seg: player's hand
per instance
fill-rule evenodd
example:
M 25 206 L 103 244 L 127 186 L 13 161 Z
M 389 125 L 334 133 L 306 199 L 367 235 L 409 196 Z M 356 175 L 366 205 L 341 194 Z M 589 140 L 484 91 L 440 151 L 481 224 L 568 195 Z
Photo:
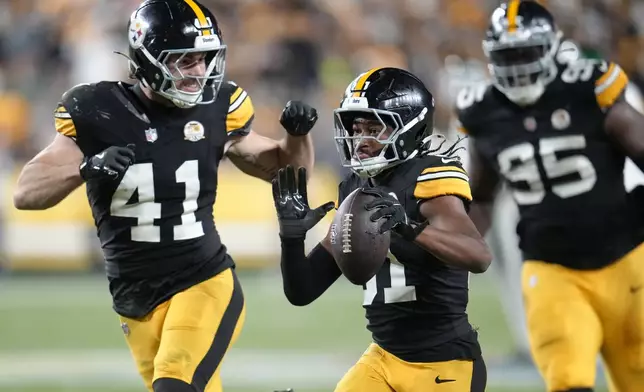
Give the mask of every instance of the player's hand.
M 101 178 L 106 178 L 115 179 L 121 177 L 127 169 L 135 160 L 134 144 L 129 144 L 125 147 L 112 146 L 93 156 L 84 158 L 80 166 L 80 173 L 82 178 L 86 181 L 90 179 Z
M 381 219 L 384 221 L 380 227 L 379 232 L 384 233 L 391 230 L 394 233 L 399 235 L 409 241 L 413 241 L 427 225 L 427 221 L 419 225 L 414 225 L 409 221 L 404 208 L 395 197 L 381 189 L 376 188 L 362 188 L 361 192 L 371 195 L 376 196 L 376 199 L 366 204 L 365 207 L 368 211 L 375 210 L 370 217 L 371 221 L 375 222 Z
M 313 210 L 309 207 L 307 195 L 306 180 L 306 168 L 300 167 L 297 174 L 298 179 L 297 183 L 295 170 L 292 166 L 288 166 L 279 170 L 277 176 L 272 182 L 273 196 L 277 212 L 280 229 L 280 236 L 283 238 L 299 238 L 304 239 L 307 231 L 316 225 L 334 206 L 333 202 L 326 203 Z
M 280 122 L 283 127 L 290 135 L 297 136 L 303 136 L 308 134 L 315 124 L 318 118 L 316 109 L 300 101 L 289 101 L 284 108 L 280 118 Z

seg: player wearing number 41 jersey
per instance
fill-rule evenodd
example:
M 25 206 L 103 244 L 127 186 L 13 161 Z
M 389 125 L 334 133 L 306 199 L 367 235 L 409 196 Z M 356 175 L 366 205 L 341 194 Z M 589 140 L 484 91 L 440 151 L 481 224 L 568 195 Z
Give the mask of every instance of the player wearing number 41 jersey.
M 470 214 L 482 233 L 489 227 L 491 204 L 500 181 L 507 183 L 519 207 L 520 217 L 517 229 L 524 258 L 522 282 L 530 344 L 534 359 L 550 391 L 591 391 L 595 383 L 596 355 L 602 353 L 613 383 L 612 391 L 644 391 L 644 268 L 644 253 L 641 206 L 644 201 L 626 193 L 623 176 L 625 157 L 630 157 L 640 168 L 644 168 L 644 118 L 623 100 L 628 78 L 616 63 L 570 57 L 576 49 L 568 42 L 560 44 L 561 36 L 550 13 L 536 2 L 514 0 L 500 6 L 493 14 L 483 48 L 490 61 L 493 85 L 461 92 L 458 101 L 458 113 L 463 129 L 471 138 L 473 208 Z
M 380 270 L 364 287 L 364 308 L 374 342 L 337 385 L 336 392 L 425 392 L 429 391 L 480 392 L 485 390 L 486 372 L 477 337 L 467 317 L 469 271 L 479 273 L 486 270 L 491 259 L 486 245 L 465 211 L 471 199 L 468 177 L 457 158 L 450 155 L 436 155 L 428 153 L 433 127 L 434 100 L 421 81 L 407 71 L 393 68 L 377 68 L 360 75 L 347 89 L 341 107 L 335 111 L 336 140 L 344 165 L 353 171 L 340 183 L 338 205 L 356 188 L 375 197 L 375 201 L 364 207 L 374 211 L 370 216 L 373 221 L 382 220 L 381 231 L 392 231 L 390 251 Z M 341 273 L 331 253 L 341 234 L 341 228 L 331 227 L 327 236 L 307 257 L 304 252 L 304 236 L 333 206 L 333 202 L 311 211 L 306 202 L 306 176 L 301 169 L 296 189 L 295 170 L 283 168 L 273 184 L 282 242 L 282 269 L 285 293 L 292 303 L 301 306 L 312 302 L 337 280 Z
M 14 198 L 16 207 L 22 209 L 45 209 L 55 205 L 84 182 L 105 257 L 110 291 L 128 343 L 147 388 L 156 392 L 221 391 L 219 371 L 222 358 L 241 330 L 244 318 L 244 302 L 241 289 L 233 271 L 234 263 L 221 242 L 213 221 L 218 165 L 225 156 L 248 174 L 270 181 L 280 167 L 288 163 L 312 167 L 313 149 L 308 133 L 317 118 L 315 110 L 302 103 L 290 102 L 282 114 L 281 122 L 289 134 L 280 142 L 262 137 L 250 130 L 255 111 L 248 93 L 233 83 L 223 81 L 226 49 L 214 15 L 194 0 L 147 0 L 132 14 L 128 28 L 130 70 L 138 83 L 104 82 L 77 86 L 64 94 L 54 114 L 57 135 L 52 143 L 26 165 L 20 176 Z

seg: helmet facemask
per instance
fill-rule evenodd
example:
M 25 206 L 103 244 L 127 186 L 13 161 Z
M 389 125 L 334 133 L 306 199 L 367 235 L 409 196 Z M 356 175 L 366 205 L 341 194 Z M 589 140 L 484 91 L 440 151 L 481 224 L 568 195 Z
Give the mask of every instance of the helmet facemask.
M 417 155 L 419 150 L 407 151 L 410 146 L 405 146 L 403 135 L 412 129 L 425 115 L 427 109 L 416 119 L 408 124 L 404 124 L 399 114 L 391 111 L 368 108 L 339 108 L 334 111 L 335 140 L 337 149 L 340 154 L 342 166 L 350 168 L 361 177 L 373 177 L 385 170 L 393 167 Z M 353 129 L 354 121 L 360 117 L 379 123 L 373 131 L 356 134 Z M 360 157 L 362 147 L 369 142 L 374 142 L 381 146 L 377 154 L 369 157 Z
M 162 50 L 156 58 L 144 47 L 138 48 L 153 67 L 157 68 L 161 77 L 151 81 L 142 78 L 143 83 L 157 94 L 169 100 L 179 108 L 189 108 L 199 104 L 209 104 L 215 101 L 218 92 L 224 79 L 226 48 L 216 36 L 198 36 L 194 48 Z M 182 64 L 187 56 L 195 53 L 204 53 L 205 69 L 203 76 L 194 76 L 184 73 L 189 66 Z M 198 88 L 194 91 L 189 91 L 178 89 L 177 82 L 192 78 L 197 84 Z
M 512 101 L 520 105 L 529 105 L 535 103 L 543 94 L 547 85 L 553 80 L 556 73 L 555 57 L 562 33 L 553 31 L 550 25 L 545 24 L 520 29 L 515 32 L 505 32 L 497 39 L 486 39 L 483 43 L 483 49 L 489 60 L 489 69 L 496 87 Z

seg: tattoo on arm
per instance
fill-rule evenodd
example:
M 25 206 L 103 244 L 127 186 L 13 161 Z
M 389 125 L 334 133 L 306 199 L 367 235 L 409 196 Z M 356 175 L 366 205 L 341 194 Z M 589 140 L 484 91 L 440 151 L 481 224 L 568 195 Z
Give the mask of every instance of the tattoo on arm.
M 261 178 L 268 181 L 272 180 L 276 175 L 279 169 L 278 161 L 271 159 L 261 159 L 261 157 L 250 153 L 244 153 L 231 158 L 231 161 L 241 170 L 247 174 Z

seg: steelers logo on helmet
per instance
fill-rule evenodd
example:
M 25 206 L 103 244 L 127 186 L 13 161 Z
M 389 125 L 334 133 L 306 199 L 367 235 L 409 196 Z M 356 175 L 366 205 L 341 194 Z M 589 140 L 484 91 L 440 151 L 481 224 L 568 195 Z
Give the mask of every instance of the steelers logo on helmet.
M 133 18 L 130 24 L 128 35 L 130 45 L 133 49 L 137 49 L 142 47 L 146 36 L 147 30 L 147 23 L 142 20 L 137 18 Z
M 361 177 L 372 177 L 421 153 L 421 149 L 433 130 L 433 117 L 434 107 L 432 95 L 418 78 L 407 71 L 396 68 L 374 68 L 359 75 L 348 86 L 339 107 L 334 110 L 334 123 L 335 135 L 334 139 L 344 167 L 350 168 Z

